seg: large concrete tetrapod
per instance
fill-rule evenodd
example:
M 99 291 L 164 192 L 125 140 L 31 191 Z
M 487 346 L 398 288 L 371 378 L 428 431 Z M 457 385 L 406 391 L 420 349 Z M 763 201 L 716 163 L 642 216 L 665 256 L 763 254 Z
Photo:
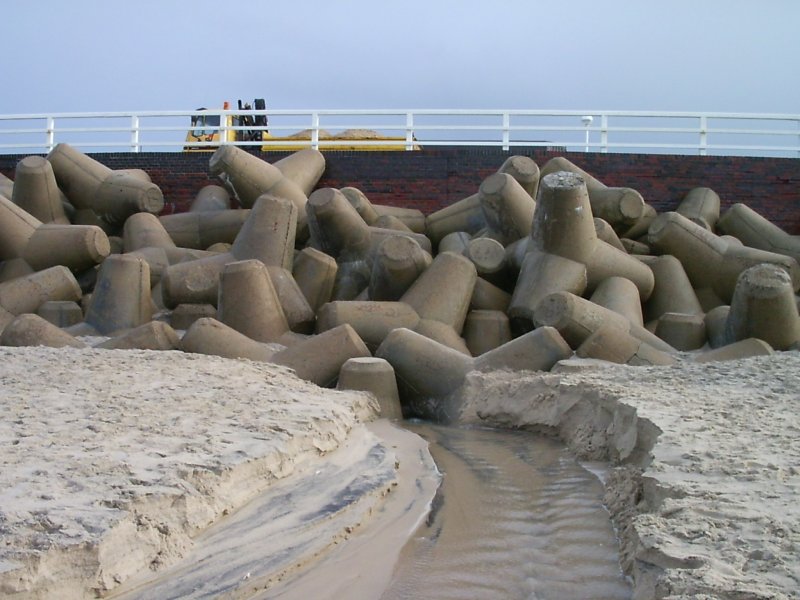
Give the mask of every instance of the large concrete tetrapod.
M 251 339 L 228 326 L 212 318 L 200 318 L 193 323 L 186 332 L 181 340 L 180 348 L 185 352 L 219 356 L 227 358 L 244 358 L 256 361 L 267 362 L 273 357 L 280 346 L 264 344 Z
M 656 257 L 649 257 L 643 260 L 651 269 L 654 275 L 655 285 L 652 293 L 645 304 L 645 317 L 647 322 L 654 321 L 666 313 L 677 313 L 703 316 L 703 310 L 692 285 L 681 262 L 672 255 L 664 255 Z
M 548 371 L 559 361 L 571 357 L 573 351 L 557 330 L 551 327 L 539 327 L 475 358 L 473 368 L 477 370 Z
M 62 194 L 57 185 L 51 164 L 41 156 L 28 156 L 19 161 L 16 167 L 13 191 L 11 198 L 13 202 L 44 223 L 68 224 L 69 222 L 65 214 L 62 202 Z
M 540 170 L 540 180 L 550 174 L 562 171 L 572 172 L 581 176 L 585 182 L 593 215 L 606 221 L 619 232 L 623 232 L 627 230 L 642 217 L 645 205 L 643 198 L 639 192 L 630 188 L 614 187 L 607 186 L 567 159 L 562 157 L 556 157 L 548 161 Z
M 294 260 L 292 274 L 296 282 L 312 309 L 315 313 L 325 304 L 331 300 L 337 273 L 338 266 L 334 258 L 318 250 L 308 247 L 299 252 Z
M 211 184 L 201 188 L 190 205 L 189 212 L 195 212 L 218 211 L 226 210 L 231 208 L 231 199 L 229 191 L 225 187 L 217 185 Z
M 720 198 L 712 189 L 705 187 L 698 187 L 689 191 L 679 205 L 675 211 L 709 231 L 714 231 L 720 215 Z
M 587 290 L 591 292 L 604 279 L 614 276 L 626 277 L 635 284 L 643 300 L 648 299 L 654 284 L 652 271 L 638 260 L 597 238 L 592 212 L 585 184 L 581 176 L 570 172 L 556 172 L 545 176 L 540 183 L 540 192 L 531 235 L 534 247 L 543 252 L 557 255 L 586 265 L 587 281 Z
M 332 188 L 322 188 L 314 192 L 308 199 L 308 214 L 311 245 L 337 259 L 347 261 L 360 257 L 368 251 L 370 244 L 370 231 L 368 225 L 344 195 L 339 190 Z
M 443 416 L 437 412 L 438 405 L 436 400 L 445 397 L 461 385 L 467 372 L 472 368 L 472 359 L 464 354 L 408 329 L 400 328 L 391 332 L 377 350 L 375 355 L 388 361 L 394 368 L 406 416 L 416 416 L 437 419 Z
M 58 327 L 68 327 L 77 324 L 83 320 L 83 312 L 79 305 L 74 301 L 48 301 L 41 304 L 37 310 L 37 314 L 52 324 Z
M 730 343 L 752 337 L 763 340 L 776 350 L 787 350 L 800 340 L 800 320 L 790 278 L 784 270 L 775 265 L 764 264 L 754 266 L 742 272 L 738 280 L 731 303 L 726 325 L 726 339 Z
M 474 234 L 486 227 L 487 223 L 481 205 L 481 196 L 476 193 L 446 207 L 432 213 L 426 217 L 426 227 L 427 233 L 434 245 L 438 245 L 443 238 L 449 234 L 460 231 L 469 234 Z
M 756 356 L 768 356 L 774 354 L 774 351 L 768 343 L 756 338 L 748 338 L 746 339 L 711 350 L 694 355 L 695 362 L 702 363 L 717 361 L 733 360 Z
M 615 312 L 627 318 L 630 322 L 640 326 L 644 325 L 640 298 L 637 288 L 630 280 L 620 277 L 610 277 L 600 283 L 590 298 L 592 302 Z
M 156 185 L 131 172 L 113 171 L 104 165 L 64 143 L 58 145 L 48 154 L 47 159 L 51 164 L 58 184 L 69 200 L 78 209 L 90 209 L 110 224 L 121 225 L 127 217 L 138 212 L 149 212 L 157 215 L 163 208 L 164 202 L 162 191 Z
M 791 257 L 753 248 L 732 245 L 676 212 L 667 212 L 656 218 L 649 228 L 648 241 L 653 248 L 660 253 L 673 255 L 681 262 L 695 290 L 710 288 L 724 302 L 730 302 L 739 275 L 749 267 L 762 263 L 774 264 L 784 269 L 791 277 L 793 290 L 797 290 L 800 285 L 800 265 Z
M 0 284 L 0 308 L 13 315 L 17 315 L 25 313 L 35 313 L 42 304 L 49 301 L 80 301 L 82 294 L 81 289 L 75 277 L 69 269 L 63 266 L 56 266 L 15 279 Z
M 606 324 L 597 329 L 577 348 L 576 355 L 582 358 L 594 358 L 616 363 L 634 366 L 665 366 L 675 364 L 676 360 L 674 356 L 654 348 L 614 324 Z
M 242 227 L 236 238 L 229 254 L 219 254 L 206 257 L 198 260 L 171 265 L 163 275 L 162 280 L 164 305 L 168 308 L 173 308 L 179 304 L 216 304 L 218 295 L 219 275 L 226 264 L 239 260 L 254 259 L 261 260 L 265 265 L 281 267 L 286 264 L 290 264 L 293 253 L 294 238 L 292 232 L 296 211 L 292 203 L 286 200 L 265 195 L 257 200 L 246 221 L 247 225 Z
M 151 320 L 153 312 L 153 307 L 150 295 L 150 277 L 148 263 L 142 259 L 125 255 L 114 255 L 108 257 L 101 265 L 96 284 L 86 313 L 85 322 L 99 333 L 108 334 L 118 331 L 137 327 Z
M 397 235 L 385 238 L 378 246 L 373 263 L 368 287 L 370 300 L 398 300 L 430 265 L 432 261 L 431 256 L 421 248 L 417 242 L 411 238 Z
M 63 330 L 35 314 L 21 314 L 4 327 L 0 336 L 0 346 L 34 346 L 67 347 L 85 348 L 87 345 Z
M 172 250 L 177 246 L 157 216 L 147 213 L 141 213 L 130 216 L 126 221 L 123 228 L 123 252 L 130 252 L 145 248 L 152 247 Z
M 399 302 L 364 301 L 334 301 L 325 305 L 319 310 L 317 318 L 317 332 L 323 332 L 344 324 L 349 324 L 355 330 L 371 350 L 375 350 L 384 340 L 392 330 L 399 328 L 415 329 L 420 321 L 419 315 L 407 303 Z
M 470 310 L 495 310 L 505 312 L 509 311 L 509 306 L 511 299 L 511 295 L 482 278 L 477 277 L 475 283 L 470 301 Z
M 0 196 L 0 261 L 12 259 L 21 257 L 32 235 L 42 223 L 23 209 L 4 196 Z
M 240 232 L 245 222 L 249 217 L 251 210 L 223 210 L 191 212 L 160 216 L 159 221 L 176 246 L 188 248 L 203 250 L 216 243 L 232 243 Z
M 789 256 L 800 262 L 800 238 L 790 235 L 744 204 L 739 203 L 732 206 L 722 215 L 717 224 L 719 230 L 723 233 L 734 236 L 740 240 L 747 246 Z
M 465 255 L 475 266 L 478 276 L 503 288 L 509 287 L 510 279 L 505 249 L 501 243 L 491 238 L 477 238 L 469 241 Z
M 510 324 L 507 315 L 501 311 L 481 310 L 472 310 L 467 314 L 463 331 L 463 337 L 472 356 L 479 356 L 512 340 Z
M 249 208 L 254 205 L 258 197 L 265 193 L 290 200 L 297 209 L 297 238 L 305 241 L 307 228 L 306 210 L 307 196 L 297 184 L 285 177 L 278 168 L 239 148 L 229 145 L 223 145 L 212 156 L 209 163 L 209 170 L 212 175 L 220 175 L 224 173 L 228 181 L 234 188 L 243 208 Z
M 634 324 L 621 315 L 575 295 L 565 292 L 558 292 L 548 296 L 539 303 L 534 314 L 534 321 L 537 326 L 551 326 L 557 329 L 572 348 L 578 348 L 594 331 L 607 324 L 614 325 L 638 339 L 649 344 L 655 348 L 667 352 L 675 352 L 672 347 L 644 328 Z
M 730 305 L 722 305 L 709 310 L 704 317 L 704 321 L 706 328 L 707 340 L 710 347 L 714 349 L 724 346 L 728 343 L 726 332 L 726 325 L 730 309 Z
M 540 171 L 538 166 L 534 160 L 526 156 L 517 155 L 507 158 L 498 170 L 499 173 L 505 173 L 512 176 L 534 200 L 536 199 L 540 176 Z
M 667 312 L 661 315 L 658 319 L 654 333 L 660 338 L 678 350 L 687 351 L 696 350 L 706 345 L 707 337 L 706 327 L 703 315 L 672 313 Z
M 155 350 L 163 351 L 179 349 L 180 339 L 174 329 L 169 325 L 161 321 L 151 321 L 140 326 L 130 330 L 119 336 L 111 338 L 94 346 L 96 348 L 125 350 L 130 349 Z
M 266 266 L 260 261 L 251 259 L 227 264 L 221 273 L 219 290 L 218 309 L 218 320 L 257 341 L 266 342 L 277 342 L 290 328 Z
M 377 399 L 380 410 L 380 417 L 391 419 L 402 419 L 402 412 L 394 369 L 388 362 L 383 359 L 371 357 L 350 358 L 342 365 L 337 384 L 337 390 L 354 390 L 371 392 Z
M 400 300 L 413 308 L 421 319 L 415 331 L 468 354 L 466 345 L 460 336 L 469 306 L 477 277 L 475 266 L 465 257 L 446 252 L 438 255 L 427 270 L 418 278 Z
M 318 149 L 306 148 L 277 161 L 273 165 L 282 173 L 284 177 L 295 183 L 303 192 L 307 196 L 311 194 L 325 170 L 326 162 L 324 156 Z
M 313 382 L 322 387 L 332 386 L 338 378 L 342 365 L 352 358 L 372 356 L 367 347 L 352 327 L 345 324 L 298 342 L 274 355 L 270 361 L 291 368 L 302 379 Z
M 504 245 L 513 242 L 530 234 L 533 217 L 536 204 L 534 200 L 528 193 L 512 176 L 505 173 L 495 173 L 484 179 L 479 188 L 480 203 L 489 228 L 500 236 Z
M 31 236 L 21 256 L 34 270 L 40 270 L 59 265 L 64 265 L 76 272 L 88 269 L 102 262 L 110 253 L 110 243 L 108 237 L 103 230 L 95 226 L 48 224 L 43 224 L 37 228 Z

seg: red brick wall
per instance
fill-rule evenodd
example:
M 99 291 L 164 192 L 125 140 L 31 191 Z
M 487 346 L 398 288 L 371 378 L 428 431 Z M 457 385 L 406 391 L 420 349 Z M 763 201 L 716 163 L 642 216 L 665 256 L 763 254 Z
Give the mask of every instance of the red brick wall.
M 689 189 L 699 186 L 711 187 L 720 195 L 724 207 L 742 201 L 790 233 L 800 234 L 800 159 L 580 153 L 560 153 L 608 185 L 633 187 L 660 211 L 673 209 Z M 319 185 L 325 187 L 357 186 L 375 203 L 418 208 L 427 214 L 474 193 L 484 178 L 497 169 L 509 155 L 498 148 L 459 147 L 427 149 L 416 152 L 330 152 L 326 154 L 327 169 Z M 210 153 L 103 153 L 92 156 L 112 168 L 142 168 L 164 192 L 166 203 L 165 213 L 185 211 L 199 188 L 215 181 L 207 175 Z M 556 154 L 537 149 L 514 149 L 513 153 L 531 156 L 540 166 Z M 21 155 L 0 155 L 0 171 L 13 179 L 13 171 Z M 272 163 L 286 153 L 271 152 L 257 154 Z

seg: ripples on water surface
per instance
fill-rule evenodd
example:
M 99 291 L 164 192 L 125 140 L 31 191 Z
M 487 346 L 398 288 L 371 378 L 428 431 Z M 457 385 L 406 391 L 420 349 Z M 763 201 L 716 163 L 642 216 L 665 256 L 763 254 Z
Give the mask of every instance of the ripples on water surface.
M 414 599 L 604 599 L 631 598 L 630 588 L 618 565 L 618 544 L 607 512 L 602 506 L 603 486 L 593 474 L 584 469 L 561 443 L 524 432 L 446 427 L 411 423 L 407 426 L 430 442 L 431 453 L 445 477 L 430 516 L 405 547 L 391 584 L 382 600 Z

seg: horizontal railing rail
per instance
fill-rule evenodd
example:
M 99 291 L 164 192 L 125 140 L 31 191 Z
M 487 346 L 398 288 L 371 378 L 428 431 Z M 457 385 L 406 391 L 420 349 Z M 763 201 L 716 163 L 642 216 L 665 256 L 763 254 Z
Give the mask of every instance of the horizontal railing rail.
M 496 146 L 508 151 L 516 147 L 543 147 L 569 151 L 630 152 L 800 157 L 800 114 L 628 111 L 542 110 L 397 109 L 353 110 L 213 110 L 177 111 L 99 112 L 0 115 L 0 153 L 45 153 L 62 141 L 87 152 L 122 151 L 179 151 L 189 149 L 206 149 L 229 143 L 249 147 L 268 145 L 272 148 L 307 146 L 322 149 L 329 147 L 403 147 L 407 150 L 443 146 Z M 228 141 L 229 132 L 268 132 L 275 140 Z M 230 116 L 268 117 L 268 126 L 231 125 Z M 329 139 L 328 133 L 335 135 L 344 130 L 376 130 L 378 138 L 359 136 L 357 132 L 344 139 Z M 208 134 L 220 131 L 220 139 L 213 141 L 186 141 L 189 130 Z M 190 125 L 192 117 L 219 119 L 220 125 Z M 302 131 L 303 137 L 291 135 Z

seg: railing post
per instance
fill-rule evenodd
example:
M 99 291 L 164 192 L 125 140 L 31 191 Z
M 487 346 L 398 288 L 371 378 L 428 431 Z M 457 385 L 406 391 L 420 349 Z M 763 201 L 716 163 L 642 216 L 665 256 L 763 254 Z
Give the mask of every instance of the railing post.
M 700 115 L 700 142 L 699 155 L 703 156 L 707 156 L 707 117 L 704 115 Z
M 319 132 L 320 120 L 318 112 L 312 112 L 312 121 L 311 142 L 312 148 L 319 151 Z
M 48 153 L 53 150 L 54 146 L 55 124 L 55 119 L 52 117 L 47 117 L 46 124 L 46 142 L 48 150 Z
M 228 128 L 227 125 L 227 115 L 221 112 L 219 118 L 220 125 L 219 128 L 219 142 L 220 146 L 228 144 L 227 135 Z
M 137 153 L 140 151 L 139 130 L 139 117 L 136 115 L 131 115 L 131 142 L 132 152 Z
M 413 151 L 413 127 L 414 123 L 413 118 L 413 113 L 407 111 L 406 116 L 406 133 L 405 131 L 406 142 L 405 151 Z
M 593 116 L 587 115 L 581 118 L 583 124 L 585 128 L 585 152 L 588 153 L 590 149 L 590 127 L 593 121 Z
M 510 147 L 510 116 L 508 112 L 504 112 L 502 115 L 502 125 L 503 129 L 502 134 L 502 145 L 503 151 L 509 151 Z
M 601 117 L 601 153 L 608 153 L 608 116 L 604 114 Z

